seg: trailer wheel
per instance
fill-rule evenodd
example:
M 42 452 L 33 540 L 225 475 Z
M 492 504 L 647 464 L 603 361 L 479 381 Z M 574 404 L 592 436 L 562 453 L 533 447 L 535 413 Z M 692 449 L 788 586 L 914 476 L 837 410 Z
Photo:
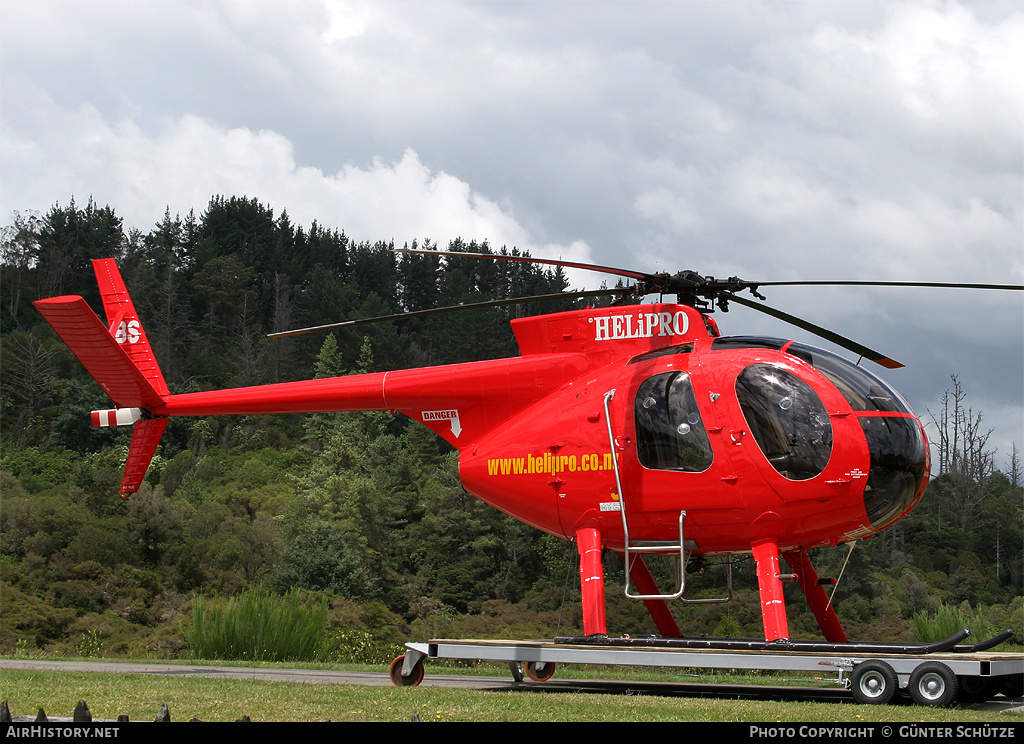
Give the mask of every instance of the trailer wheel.
M 999 690 L 1007 697 L 1020 697 L 1024 692 L 1024 674 L 1016 674 L 1012 675 L 1007 675 L 999 677 Z
M 948 705 L 956 698 L 958 690 L 957 678 L 948 666 L 939 662 L 925 662 L 916 668 L 910 677 L 909 686 L 911 695 L 915 703 L 928 706 L 941 707 Z
M 399 655 L 392 663 L 389 670 L 389 676 L 394 685 L 399 686 L 415 686 L 419 685 L 423 678 L 424 672 L 423 662 L 421 658 L 415 665 L 410 676 L 402 676 L 402 669 L 405 659 L 405 655 Z
M 550 662 L 527 662 L 525 666 L 525 673 L 530 679 L 536 682 L 546 682 L 553 676 L 555 669 L 555 664 Z
M 896 692 L 898 685 L 898 679 L 896 673 L 890 665 L 882 661 L 873 660 L 859 664 L 854 668 L 852 676 L 852 692 L 856 702 L 864 704 L 886 704 L 890 702 Z
M 958 687 L 957 700 L 964 703 L 977 703 L 987 701 L 995 692 L 995 686 L 991 677 L 973 676 L 958 676 Z

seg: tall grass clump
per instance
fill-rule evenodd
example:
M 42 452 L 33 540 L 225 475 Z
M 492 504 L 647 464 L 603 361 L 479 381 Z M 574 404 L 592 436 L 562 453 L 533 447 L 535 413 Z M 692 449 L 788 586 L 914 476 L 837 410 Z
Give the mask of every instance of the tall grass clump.
M 997 634 L 1003 629 L 994 627 L 984 616 L 981 610 L 974 610 L 953 606 L 941 605 L 933 616 L 925 612 L 916 613 L 912 619 L 912 631 L 915 642 L 934 643 L 948 638 L 964 628 L 971 629 L 971 637 L 963 642 L 970 643 L 985 640 Z
M 186 635 L 192 657 L 197 659 L 251 660 L 255 662 L 270 661 L 318 661 L 324 654 L 323 643 L 327 621 L 327 603 L 323 600 L 315 600 L 294 591 L 282 596 L 261 588 L 253 588 L 234 598 L 209 600 L 198 597 L 193 602 L 193 627 Z

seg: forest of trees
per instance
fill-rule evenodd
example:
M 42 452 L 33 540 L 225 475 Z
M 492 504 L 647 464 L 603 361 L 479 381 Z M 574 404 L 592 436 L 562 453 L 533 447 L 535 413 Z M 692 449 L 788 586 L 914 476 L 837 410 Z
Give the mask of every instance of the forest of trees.
M 399 640 L 457 629 L 482 637 L 547 637 L 580 631 L 574 546 L 523 525 L 465 494 L 459 482 L 454 451 L 427 429 L 401 416 L 375 413 L 172 420 L 141 491 L 127 500 L 116 496 L 131 429 L 91 429 L 88 412 L 110 402 L 30 305 L 35 298 L 81 294 L 103 317 L 90 259 L 116 257 L 173 393 L 517 355 L 508 321 L 513 315 L 572 308 L 570 301 L 447 314 L 270 341 L 267 332 L 491 299 L 555 293 L 567 287 L 563 273 L 527 263 L 468 258 L 442 266 L 437 257 L 396 253 L 391 242 L 354 243 L 339 229 L 299 225 L 255 199 L 217 196 L 198 214 L 166 216 L 147 233 L 126 226 L 110 206 L 57 204 L 44 214 L 17 214 L 3 232 L 0 301 L 0 653 L 36 650 L 165 656 L 182 654 L 190 606 L 196 596 L 234 595 L 256 585 L 279 593 L 298 588 L 331 599 L 336 627 L 386 628 Z M 953 605 L 992 627 L 1024 629 L 1024 495 L 1016 451 L 1003 471 L 996 468 L 980 415 L 969 408 L 965 383 L 954 377 L 942 411 L 932 414 L 942 434 L 930 489 L 915 514 L 853 551 L 834 599 L 852 638 L 909 638 L 913 617 Z M 682 606 L 678 612 L 684 632 L 758 635 L 762 629 L 750 561 L 737 564 L 733 604 Z M 608 556 L 609 626 L 613 632 L 653 632 L 643 607 L 616 595 L 621 566 Z M 793 635 L 820 635 L 796 594 L 790 604 Z M 848 557 L 841 549 L 816 557 L 821 575 L 837 575 Z M 720 596 L 724 570 L 714 565 L 693 587 Z M 444 250 L 497 252 L 485 243 L 454 241 Z

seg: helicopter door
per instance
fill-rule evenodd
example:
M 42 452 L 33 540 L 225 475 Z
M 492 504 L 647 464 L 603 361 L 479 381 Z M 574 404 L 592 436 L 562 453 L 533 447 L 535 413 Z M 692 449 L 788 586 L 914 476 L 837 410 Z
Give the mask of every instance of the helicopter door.
M 704 509 L 721 507 L 721 496 L 703 487 L 708 479 L 702 475 L 711 469 L 715 455 L 698 399 L 691 370 L 678 369 L 642 376 L 623 410 L 627 447 L 623 452 L 621 463 L 623 480 L 621 497 L 629 522 L 626 526 L 632 539 L 678 540 L 678 516 L 683 509 Z
M 680 369 L 649 376 L 639 384 L 632 398 L 632 428 L 634 452 L 624 460 L 626 484 L 620 483 L 620 496 L 625 542 L 625 556 L 627 573 L 626 596 L 635 599 L 670 599 L 682 596 L 685 589 L 685 566 L 687 553 L 696 547 L 692 542 L 688 545 L 685 536 L 685 513 L 678 498 L 665 499 L 654 494 L 665 490 L 646 491 L 644 473 L 702 473 L 712 465 L 713 453 L 697 402 L 690 374 Z M 644 553 L 678 556 L 676 590 L 669 594 L 634 594 L 629 586 L 633 565 Z M 672 487 L 669 492 L 675 496 L 678 490 Z

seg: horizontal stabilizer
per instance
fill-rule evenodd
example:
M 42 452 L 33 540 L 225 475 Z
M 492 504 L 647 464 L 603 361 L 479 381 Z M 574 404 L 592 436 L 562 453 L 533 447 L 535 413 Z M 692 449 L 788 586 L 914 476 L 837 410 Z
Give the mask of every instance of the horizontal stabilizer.
M 124 350 L 121 345 L 83 299 L 78 296 L 62 296 L 34 301 L 34 305 L 92 376 L 118 407 L 148 407 L 161 405 L 165 398 L 157 391 Z

